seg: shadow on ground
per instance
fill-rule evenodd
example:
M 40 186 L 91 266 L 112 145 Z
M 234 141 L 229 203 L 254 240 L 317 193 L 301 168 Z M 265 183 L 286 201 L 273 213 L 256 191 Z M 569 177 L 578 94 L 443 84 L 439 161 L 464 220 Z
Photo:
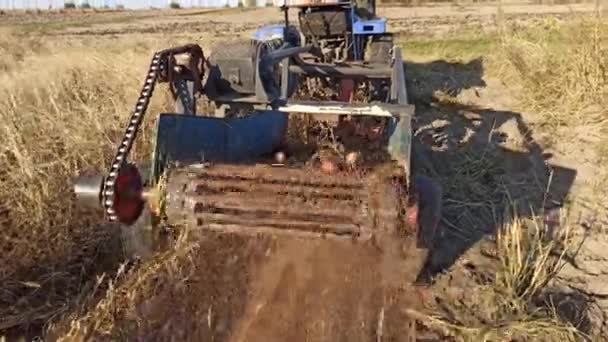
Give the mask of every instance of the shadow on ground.
M 464 64 L 439 61 L 423 64 L 406 64 L 410 98 L 417 106 L 414 127 L 413 166 L 415 173 L 425 174 L 432 177 L 441 183 L 444 192 L 442 225 L 445 235 L 438 244 L 428 266 L 428 277 L 438 273 L 448 268 L 465 252 L 484 237 L 492 234 L 498 230 L 504 211 L 515 204 L 520 217 L 528 217 L 534 213 L 541 214 L 547 210 L 561 207 L 566 200 L 576 175 L 575 170 L 549 164 L 550 155 L 544 152 L 540 145 L 534 141 L 531 131 L 519 113 L 463 103 L 456 98 L 466 91 L 479 96 L 479 89 L 486 85 L 483 79 L 483 61 L 479 59 Z
M 414 119 L 413 172 L 430 176 L 442 184 L 443 192 L 442 224 L 445 235 L 437 247 L 428 267 L 430 276 L 449 268 L 461 255 L 482 238 L 496 232 L 506 209 L 515 204 L 519 215 L 523 217 L 561 207 L 565 202 L 576 175 L 576 170 L 552 165 L 547 161 L 551 158 L 533 138 L 531 131 L 519 113 L 463 103 L 457 98 L 465 92 L 480 96 L 478 90 L 486 86 L 483 77 L 483 59 L 476 59 L 466 63 L 450 63 L 442 60 L 423 64 L 405 63 L 410 101 L 416 104 L 416 115 Z
M 405 63 L 410 101 L 416 104 L 416 114 L 413 125 L 413 136 L 412 166 L 414 174 L 424 174 L 438 181 L 443 189 L 443 204 L 441 224 L 442 235 L 438 240 L 418 281 L 431 284 L 435 277 L 451 268 L 462 256 L 475 246 L 491 238 L 514 208 L 521 219 L 539 215 L 546 216 L 565 205 L 576 175 L 577 170 L 550 164 L 551 157 L 532 137 L 532 132 L 520 113 L 497 108 L 476 105 L 475 97 L 483 97 L 484 79 L 483 60 L 477 59 L 467 63 L 451 63 L 444 61 L 436 61 L 428 63 Z M 592 329 L 587 314 L 588 300 L 584 294 L 555 292 L 546 294 L 549 298 L 539 299 L 553 302 L 561 318 L 571 323 L 585 333 Z M 486 99 L 478 103 L 492 103 L 496 99 Z

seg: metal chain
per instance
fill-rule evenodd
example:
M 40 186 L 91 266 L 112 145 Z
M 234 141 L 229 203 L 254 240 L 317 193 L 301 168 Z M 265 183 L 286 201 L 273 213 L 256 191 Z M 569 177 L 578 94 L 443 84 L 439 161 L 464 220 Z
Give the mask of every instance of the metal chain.
M 187 53 L 191 53 L 204 60 L 204 56 L 200 46 L 193 44 L 188 44 L 183 46 L 159 51 L 154 54 L 151 61 L 145 81 L 123 137 L 116 154 L 112 161 L 109 172 L 104 181 L 101 196 L 103 206 L 108 220 L 112 222 L 118 218 L 114 209 L 114 198 L 116 181 L 125 162 L 130 152 L 153 93 L 156 84 L 161 76 L 168 78 L 172 71 L 168 70 L 173 54 Z M 163 70 L 168 74 L 162 74 Z
M 114 208 L 114 198 L 116 181 L 121 169 L 129 154 L 143 119 L 151 98 L 162 68 L 161 62 L 168 50 L 155 53 L 151 61 L 145 81 L 123 137 L 116 154 L 112 161 L 108 175 L 104 181 L 102 193 L 102 203 L 108 220 L 112 222 L 118 220 Z

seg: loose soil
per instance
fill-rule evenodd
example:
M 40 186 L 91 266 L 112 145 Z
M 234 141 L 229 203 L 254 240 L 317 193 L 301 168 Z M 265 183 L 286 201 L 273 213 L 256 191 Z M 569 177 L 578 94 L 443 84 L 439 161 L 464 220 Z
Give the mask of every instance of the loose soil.
M 407 341 L 407 319 L 397 310 L 416 307 L 418 297 L 415 291 L 394 283 L 387 287 L 383 274 L 401 267 L 395 259 L 387 264 L 375 246 L 354 244 L 324 240 L 307 240 L 259 238 L 244 238 L 227 235 L 218 236 L 208 234 L 199 240 L 199 248 L 188 261 L 188 277 L 179 281 L 160 281 L 154 291 L 133 301 L 125 298 L 125 305 L 119 305 L 119 328 L 131 341 L 136 336 L 143 339 L 152 338 L 161 341 L 179 340 L 204 341 L 372 341 L 383 334 L 383 341 Z

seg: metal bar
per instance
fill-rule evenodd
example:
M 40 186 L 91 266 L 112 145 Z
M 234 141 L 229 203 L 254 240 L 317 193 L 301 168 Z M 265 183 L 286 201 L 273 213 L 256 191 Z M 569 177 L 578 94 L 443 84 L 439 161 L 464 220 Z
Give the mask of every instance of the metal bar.
M 290 83 L 289 85 L 290 78 L 289 69 L 290 63 L 290 59 L 286 59 L 282 62 L 281 73 L 281 98 L 284 102 L 288 99 L 289 95 L 289 89 Z
M 222 164 L 216 164 L 200 169 L 194 165 L 189 167 L 190 173 L 183 173 L 187 178 L 183 178 L 183 181 L 189 182 L 193 180 L 208 179 L 217 182 L 222 178 L 229 184 L 235 185 L 242 182 L 249 181 L 258 185 L 265 183 L 271 186 L 276 186 L 276 184 L 284 184 L 293 186 L 308 187 L 329 187 L 333 190 L 359 190 L 363 189 L 363 180 L 356 177 L 344 177 L 340 175 L 327 175 L 312 169 L 303 169 L 295 167 L 275 167 L 263 164 L 248 165 Z
M 258 183 L 254 181 L 246 182 L 240 182 L 236 184 L 234 181 L 213 179 L 208 182 L 193 184 L 189 189 L 194 192 L 199 193 L 218 193 L 227 191 L 238 192 L 249 192 L 253 191 L 265 194 L 279 194 L 288 190 L 291 195 L 304 196 L 315 200 L 332 197 L 344 200 L 350 200 L 361 194 L 364 190 L 360 189 L 338 187 L 334 188 L 321 184 L 318 186 L 311 186 L 286 183 L 282 185 Z M 299 187 L 296 189 L 290 189 L 290 187 Z
M 323 76 L 341 78 L 339 77 L 350 78 L 356 77 L 367 78 L 381 78 L 386 79 L 391 78 L 393 71 L 390 67 L 383 65 L 374 66 L 370 65 L 366 66 L 337 66 L 326 64 L 317 64 L 301 63 L 301 64 L 289 66 L 289 71 L 297 74 L 309 76 Z
M 387 149 L 393 160 L 397 162 L 407 175 L 410 173 L 410 164 L 412 141 L 411 118 L 400 117 L 402 118 L 395 118 L 390 124 L 390 130 L 392 131 L 389 137 L 389 143 Z
M 346 102 L 334 101 L 290 101 L 276 110 L 287 113 L 318 114 L 327 114 L 342 115 L 391 117 L 400 116 L 412 116 L 414 112 L 414 105 L 404 104 L 406 105 L 385 103 L 379 104 L 355 104 Z M 242 103 L 263 104 L 266 102 L 258 100 L 254 97 L 250 96 L 224 96 L 214 99 L 219 103 Z
M 353 237 L 367 239 L 369 237 L 358 232 L 354 232 L 350 234 L 342 234 L 344 235 L 311 231 L 306 231 L 295 229 L 279 229 L 272 227 L 265 227 L 261 226 L 255 227 L 248 227 L 244 230 L 242 225 L 234 224 L 223 224 L 207 223 L 200 225 L 189 225 L 191 231 L 198 228 L 198 231 L 203 231 L 207 230 L 225 234 L 234 234 L 254 236 L 260 235 L 281 236 L 309 239 L 314 238 L 325 238 L 335 240 L 351 240 Z M 193 220 L 186 220 L 182 223 L 189 223 Z
M 393 66 L 391 74 L 391 100 L 399 104 L 408 104 L 408 99 L 406 86 L 405 75 L 401 51 L 399 47 L 393 47 Z
M 354 104 L 343 102 L 328 102 L 306 101 L 288 102 L 285 106 L 279 107 L 279 111 L 290 113 L 325 114 L 363 116 L 392 117 L 411 116 L 413 113 L 413 106 L 409 105 L 379 104 Z
M 187 194 L 186 202 L 195 203 L 202 208 L 208 207 L 212 207 L 218 210 L 241 210 L 253 212 L 264 212 L 270 209 L 276 217 L 295 215 L 301 215 L 310 216 L 306 219 L 311 219 L 315 216 L 322 216 L 328 219 L 335 217 L 343 217 L 347 220 L 358 215 L 362 205 L 354 201 L 344 201 L 326 198 L 303 199 L 296 194 L 270 194 L 264 197 L 258 192 L 253 193 L 233 192 L 235 193 L 213 194 L 205 194 L 201 195 L 193 194 Z
M 312 45 L 306 45 L 308 46 L 299 47 L 285 48 L 270 52 L 267 57 L 271 59 L 272 63 L 279 63 L 282 59 L 298 55 L 302 53 L 308 52 L 312 49 Z
M 359 227 L 356 222 L 349 222 L 345 220 L 348 218 L 330 217 L 323 218 L 312 217 L 308 220 L 304 220 L 305 214 L 300 214 L 301 217 L 294 216 L 268 215 L 264 215 L 260 216 L 261 213 L 245 211 L 227 211 L 220 213 L 206 212 L 192 214 L 200 222 L 199 225 L 211 224 L 226 225 L 241 225 L 243 230 L 260 226 L 267 227 L 273 227 L 277 230 L 289 229 L 330 233 L 337 234 L 355 234 L 359 232 Z
M 253 192 L 263 196 L 279 196 L 283 195 L 296 196 L 307 199 L 312 202 L 319 203 L 335 201 L 344 201 L 353 203 L 359 197 L 363 194 L 363 190 L 347 189 L 333 189 L 322 187 L 302 187 L 286 186 L 280 187 L 270 184 L 257 184 L 253 182 L 246 184 L 233 185 L 228 182 L 220 182 L 214 181 L 189 186 L 187 191 L 203 195 L 224 193 L 228 191 L 238 193 L 242 196 L 249 192 Z M 194 204 L 198 197 L 190 196 L 188 198 L 192 200 Z

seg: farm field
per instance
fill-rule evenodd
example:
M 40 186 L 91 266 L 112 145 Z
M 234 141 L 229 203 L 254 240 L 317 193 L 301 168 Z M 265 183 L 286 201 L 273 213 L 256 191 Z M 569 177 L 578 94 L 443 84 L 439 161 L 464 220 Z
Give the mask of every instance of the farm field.
M 375 341 L 383 324 L 399 328 L 399 322 L 383 322 L 377 290 L 376 255 L 371 251 L 321 241 L 301 242 L 288 239 L 217 236 L 183 236 L 175 246 L 141 262 L 125 262 L 119 226 L 102 225 L 101 217 L 77 206 L 71 194 L 71 180 L 83 170 L 106 170 L 135 102 L 153 52 L 187 43 L 199 43 L 207 56 L 217 44 L 248 37 L 261 25 L 282 22 L 278 8 L 252 9 L 116 11 L 4 12 L 0 15 L 0 166 L 0 252 L 0 339 L 30 341 L 39 336 L 45 341 L 133 340 L 228 341 Z M 386 17 L 403 50 L 409 95 L 416 106 L 413 153 L 418 172 L 440 181 L 444 192 L 441 226 L 445 233 L 433 251 L 426 269 L 434 281 L 428 288 L 410 289 L 413 302 L 402 305 L 404 317 L 416 320 L 419 341 L 607 341 L 608 289 L 608 207 L 606 200 L 608 145 L 608 23 L 592 4 L 534 5 L 517 3 L 379 8 L 379 15 Z M 156 114 L 171 109 L 164 84 L 157 89 L 132 155 L 137 160 L 149 158 Z M 385 338 L 405 339 L 400 329 L 382 331 Z

